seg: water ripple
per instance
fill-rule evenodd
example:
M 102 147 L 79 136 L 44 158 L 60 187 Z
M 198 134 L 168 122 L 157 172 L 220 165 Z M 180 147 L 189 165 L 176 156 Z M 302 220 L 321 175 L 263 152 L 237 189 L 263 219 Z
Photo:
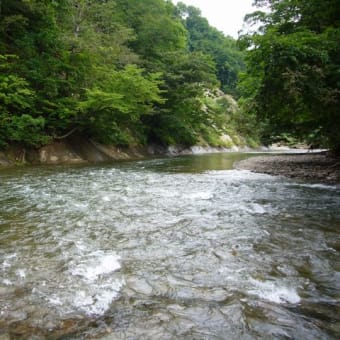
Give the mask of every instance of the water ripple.
M 340 193 L 337 187 L 296 183 L 280 178 L 243 171 L 210 169 L 196 173 L 184 170 L 180 159 L 171 160 L 167 159 L 122 164 L 115 167 L 34 168 L 0 176 L 0 326 L 22 320 L 32 325 L 47 323 L 50 329 L 57 329 L 62 320 L 80 315 L 100 318 L 103 314 L 112 332 L 112 339 L 133 337 L 150 338 L 227 339 L 278 338 L 294 338 L 325 339 L 339 336 L 340 319 L 335 308 L 339 301 L 339 259 Z M 53 325 L 43 318 L 53 319 Z

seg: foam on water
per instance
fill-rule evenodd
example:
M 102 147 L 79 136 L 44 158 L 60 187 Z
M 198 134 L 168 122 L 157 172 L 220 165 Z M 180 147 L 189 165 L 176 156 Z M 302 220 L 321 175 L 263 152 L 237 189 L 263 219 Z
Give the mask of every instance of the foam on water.
M 7 261 L 5 260 L 2 265 L 4 267 L 2 268 L 7 268 L 11 266 L 11 264 Z
M 308 184 L 304 183 L 304 184 L 299 183 L 298 185 L 302 187 L 314 189 L 329 190 L 340 190 L 340 185 L 334 184 L 324 184 L 318 183 Z
M 78 256 L 75 260 L 71 261 L 69 268 L 66 273 L 65 284 L 59 287 L 59 291 L 52 295 L 44 296 L 50 304 L 67 312 L 81 311 L 89 315 L 99 315 L 103 314 L 118 295 L 120 290 L 124 283 L 124 280 L 118 277 L 115 272 L 120 269 L 119 256 L 113 253 L 105 253 L 101 251 L 97 251 L 82 257 Z
M 208 192 L 201 191 L 203 192 L 197 192 L 186 195 L 186 198 L 194 200 L 208 200 L 212 198 L 213 197 L 212 193 Z
M 112 199 L 108 196 L 103 196 L 102 199 L 104 202 L 110 202 L 111 200 Z
M 274 180 L 275 178 L 274 176 L 266 174 L 259 173 L 255 173 L 248 170 L 210 170 L 205 172 L 205 174 L 210 175 L 216 176 L 225 177 L 226 180 L 231 181 L 238 180 L 236 181 L 254 180 L 258 179 L 259 180 L 263 179 L 270 180 L 270 179 Z
M 254 204 L 248 205 L 250 206 L 246 208 L 247 211 L 251 213 L 258 214 L 264 214 L 266 213 L 266 209 L 261 205 L 256 203 L 252 203 Z
M 23 269 L 18 269 L 16 272 L 17 276 L 21 279 L 25 279 L 26 275 L 25 270 Z
M 267 281 L 263 282 L 255 280 L 251 280 L 251 282 L 255 287 L 248 292 L 251 294 L 256 295 L 262 299 L 273 302 L 278 304 L 287 303 L 295 304 L 300 303 L 301 299 L 294 288 L 285 286 L 284 285 L 280 285 L 274 282 Z
M 72 275 L 78 275 L 87 281 L 93 282 L 97 279 L 102 275 L 108 274 L 117 270 L 120 269 L 119 256 L 111 254 L 107 255 L 101 253 L 103 252 L 98 252 L 90 255 L 90 259 L 83 261 L 83 260 L 73 268 L 70 271 Z

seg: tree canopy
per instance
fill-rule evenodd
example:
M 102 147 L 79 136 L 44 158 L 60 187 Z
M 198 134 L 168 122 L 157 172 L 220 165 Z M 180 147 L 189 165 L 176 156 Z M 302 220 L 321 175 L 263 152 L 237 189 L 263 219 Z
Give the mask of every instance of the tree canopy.
M 340 3 L 336 0 L 317 0 L 313 1 L 301 0 L 255 0 L 256 5 L 260 8 L 269 7 L 270 11 L 258 11 L 248 15 L 246 19 L 250 23 L 261 25 L 256 32 L 243 35 L 240 42 L 247 51 L 246 55 L 247 71 L 242 77 L 240 87 L 248 114 L 255 114 L 263 123 L 263 135 L 269 137 L 288 132 L 311 143 L 319 144 L 330 147 L 336 152 L 340 153 L 340 135 L 338 131 L 340 124 L 339 106 L 340 94 L 340 44 Z
M 242 67 L 242 55 L 233 39 L 212 28 L 196 9 L 176 6 L 169 0 L 62 0 L 58 1 L 32 0 L 0 0 L 0 148 L 14 142 L 35 147 L 47 143 L 55 138 L 78 132 L 103 142 L 119 145 L 141 144 L 150 142 L 194 144 L 199 139 L 207 119 L 203 101 L 205 91 L 219 87 L 235 93 L 237 73 Z M 182 15 L 184 10 L 190 14 L 185 20 Z
M 192 6 L 187 6 L 183 3 L 179 3 L 178 8 L 180 16 L 183 18 L 183 22 L 188 31 L 189 47 L 190 51 L 198 51 L 210 56 L 216 66 L 216 75 L 221 84 L 221 89 L 226 92 L 231 94 L 238 95 L 236 87 L 239 72 L 245 69 L 243 53 L 238 48 L 236 42 L 233 38 L 224 36 L 224 34 L 211 26 L 206 18 L 202 17 L 200 10 Z
M 340 53 L 339 49 L 340 33 L 340 3 L 336 0 L 254 0 L 259 10 L 245 17 L 249 24 L 258 24 L 259 29 L 242 35 L 238 42 L 213 28 L 197 8 L 179 3 L 176 7 L 170 0 L 62 0 L 58 1 L 36 0 L 0 0 L 0 148 L 15 142 L 34 147 L 48 143 L 55 138 L 77 132 L 100 141 L 117 145 L 156 143 L 192 145 L 203 139 L 217 145 L 216 135 L 236 131 L 251 135 L 258 131 L 266 142 L 287 134 L 299 139 L 329 147 L 340 153 L 339 116 Z M 218 93 L 217 89 L 237 96 L 243 108 L 243 114 L 231 112 L 223 93 L 217 101 L 211 99 L 211 94 Z

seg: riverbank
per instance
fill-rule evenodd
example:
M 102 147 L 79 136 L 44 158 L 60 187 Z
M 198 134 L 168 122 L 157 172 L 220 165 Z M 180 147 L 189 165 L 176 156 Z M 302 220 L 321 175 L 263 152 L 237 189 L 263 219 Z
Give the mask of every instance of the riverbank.
M 81 136 L 77 136 L 63 141 L 56 141 L 38 149 L 29 149 L 13 145 L 4 152 L 0 152 L 0 168 L 22 165 L 39 165 L 80 164 L 139 159 L 156 156 L 173 156 L 228 152 L 254 152 L 255 150 L 245 147 L 239 147 L 234 145 L 230 148 L 203 146 L 181 147 L 183 146 L 171 146 L 165 147 L 157 145 L 149 145 L 144 147 L 124 148 L 103 145 Z M 287 177 L 300 179 L 314 182 L 334 184 L 335 183 L 340 183 L 340 159 L 332 157 L 326 153 L 309 153 L 302 150 L 294 150 L 293 154 L 291 149 L 274 146 L 267 148 L 260 148 L 257 152 L 287 152 L 287 154 L 258 156 L 249 158 L 239 162 L 233 166 L 237 169 L 241 169 L 250 170 L 254 172 L 275 175 L 282 175 Z
M 244 146 L 231 145 L 229 148 L 223 147 L 199 146 L 199 145 L 188 147 L 179 145 L 163 146 L 153 144 L 145 146 L 125 147 L 120 147 L 101 144 L 93 140 L 80 136 L 72 136 L 74 137 L 59 141 L 58 140 L 40 148 L 28 148 L 18 145 L 12 145 L 5 150 L 0 152 L 0 167 L 8 167 L 20 165 L 58 165 L 62 164 L 66 165 L 107 162 L 114 161 L 139 159 L 156 156 L 172 156 L 202 154 L 228 152 L 246 152 L 252 150 L 248 147 Z
M 324 152 L 325 153 L 285 154 L 281 155 L 261 156 L 248 158 L 248 159 L 238 162 L 233 166 L 237 169 L 249 170 L 258 173 L 264 173 L 272 175 L 277 175 L 304 180 L 311 182 L 316 182 L 330 184 L 336 184 L 340 183 L 340 158 L 333 157 Z

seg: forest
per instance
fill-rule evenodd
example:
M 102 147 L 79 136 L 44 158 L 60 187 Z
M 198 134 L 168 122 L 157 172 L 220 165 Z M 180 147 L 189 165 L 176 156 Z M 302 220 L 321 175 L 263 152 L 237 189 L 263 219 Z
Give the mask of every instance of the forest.
M 15 143 L 29 147 L 38 147 L 74 134 L 81 134 L 102 143 L 120 146 L 146 145 L 153 142 L 162 145 L 188 145 L 203 144 L 228 147 L 228 141 L 219 138 L 226 133 L 240 144 L 239 136 L 243 136 L 242 143 L 252 146 L 269 143 L 279 139 L 289 142 L 299 141 L 331 148 L 340 153 L 339 116 L 340 53 L 339 4 L 338 0 L 256 0 L 257 11 L 246 16 L 246 22 L 259 28 L 254 31 L 242 32 L 238 41 L 213 28 L 197 8 L 164 0 L 0 0 L 0 149 Z M 231 96 L 238 101 L 237 109 Z
M 340 154 L 340 116 L 339 112 L 340 102 L 340 2 L 336 0 L 254 0 L 259 10 L 246 16 L 246 21 L 250 24 L 257 24 L 259 28 L 255 32 L 244 34 L 240 37 L 239 42 L 246 52 L 247 71 L 240 76 L 240 91 L 242 92 L 244 109 L 246 113 L 256 116 L 261 126 L 259 130 L 262 140 L 272 140 L 277 136 L 299 139 L 311 145 L 327 147 Z

